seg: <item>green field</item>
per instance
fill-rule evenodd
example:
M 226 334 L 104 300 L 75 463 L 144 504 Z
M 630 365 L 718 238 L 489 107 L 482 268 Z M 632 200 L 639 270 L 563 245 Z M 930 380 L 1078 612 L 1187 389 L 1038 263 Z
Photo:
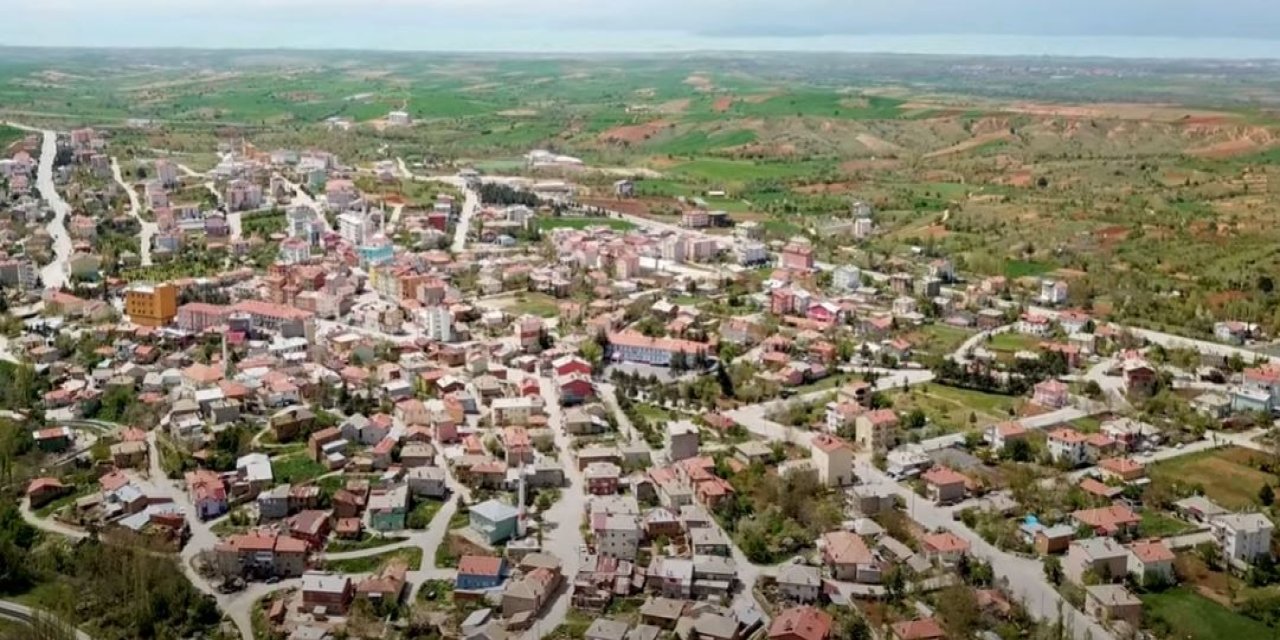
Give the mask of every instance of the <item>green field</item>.
M 326 473 L 327 469 L 312 459 L 307 451 L 295 454 L 291 454 L 272 460 L 272 467 L 275 480 L 280 483 L 290 483 L 294 484 L 310 480 Z
M 395 544 L 403 541 L 403 538 L 373 535 L 365 531 L 360 539 L 350 540 L 335 539 L 326 546 L 325 551 L 331 553 L 353 551 L 380 547 Z
M 1190 640 L 1237 640 L 1274 637 L 1274 632 L 1262 623 L 1237 613 L 1184 587 L 1141 596 L 1147 615 L 1164 620 L 1174 632 L 1176 638 Z
M 1042 338 L 1010 331 L 992 336 L 984 345 L 988 350 L 999 353 L 1014 353 L 1021 351 L 1037 352 Z
M 404 560 L 408 565 L 409 570 L 419 570 L 422 565 L 423 551 L 418 547 L 410 547 L 364 557 L 341 560 L 327 560 L 322 563 L 322 570 L 343 573 L 370 573 L 375 572 L 388 565 L 394 560 Z
M 1140 535 L 1144 537 L 1165 537 L 1179 535 L 1193 529 L 1192 525 L 1176 518 L 1170 517 L 1152 509 L 1146 509 L 1141 514 L 1141 521 L 1139 527 Z
M 913 350 L 937 356 L 944 356 L 952 353 L 962 345 L 964 341 L 976 334 L 975 330 L 939 323 L 934 323 L 922 327 L 913 333 L 908 335 L 907 339 L 913 344 Z
M 1008 260 L 1005 262 L 1003 275 L 1008 278 L 1015 279 L 1032 276 L 1039 276 L 1054 270 L 1056 266 L 1043 262 L 1021 260 Z
M 888 393 L 894 409 L 900 412 L 909 412 L 916 409 L 922 410 L 930 422 L 949 432 L 984 427 L 992 423 L 1010 419 L 1011 411 L 1015 411 L 1020 402 L 1019 398 L 963 389 L 932 383 L 912 388 L 906 391 L 893 391 Z M 971 425 L 968 418 L 973 415 L 977 421 Z
M 514 315 L 522 315 L 527 314 L 547 318 L 558 316 L 559 312 L 558 306 L 559 302 L 551 296 L 541 293 L 535 292 L 531 293 L 522 293 L 518 295 L 513 303 L 505 307 L 506 311 Z
M 634 224 L 625 220 L 607 217 L 539 217 L 535 218 L 538 229 L 545 231 L 558 228 L 583 229 L 594 226 L 603 226 L 619 231 L 628 231 L 635 228 Z
M 1247 465 L 1249 460 L 1261 454 L 1239 447 L 1230 447 L 1221 449 L 1199 452 L 1164 460 L 1149 467 L 1148 472 L 1153 479 L 1177 484 L 1201 487 L 1207 497 L 1230 510 L 1253 508 L 1259 506 L 1257 495 L 1259 489 L 1264 483 L 1275 484 L 1277 480 L 1275 476 Z
M 680 164 L 671 168 L 670 173 L 716 183 L 743 183 L 754 180 L 781 179 L 799 176 L 819 170 L 822 165 L 810 162 L 760 162 L 736 160 L 710 159 L 701 159 Z

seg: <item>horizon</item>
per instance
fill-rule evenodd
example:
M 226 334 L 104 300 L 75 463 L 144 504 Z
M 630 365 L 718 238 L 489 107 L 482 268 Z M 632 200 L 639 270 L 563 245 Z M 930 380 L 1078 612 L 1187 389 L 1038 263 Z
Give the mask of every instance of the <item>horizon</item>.
M 175 51 L 195 53 L 331 53 L 428 54 L 479 56 L 632 56 L 751 55 L 755 54 L 1011 58 L 1140 61 L 1233 62 L 1238 63 L 1280 61 L 1280 39 L 1092 36 L 1029 36 L 948 34 L 886 35 L 849 37 L 763 38 L 730 38 L 696 39 L 697 46 L 619 48 L 616 33 L 583 32 L 591 43 L 598 37 L 607 37 L 612 41 L 609 47 L 546 48 L 513 46 L 502 48 L 462 47 L 327 46 L 253 43 L 226 46 L 159 44 L 31 44 L 0 41 L 0 49 L 40 51 L 100 51 L 145 52 Z M 695 40 L 673 33 L 647 34 L 642 38 L 675 38 L 687 43 Z M 831 45 L 834 40 L 845 43 L 844 47 Z M 1033 43 L 1037 50 L 1024 46 Z
M 42 0 L 36 3 L 0 0 L 6 20 L 0 26 L 0 42 L 10 46 L 117 48 L 189 48 L 219 50 L 318 50 L 541 53 L 777 52 L 872 53 L 1180 59 L 1280 59 L 1280 6 L 1266 0 L 1230 0 L 1212 5 L 1195 0 L 1075 0 L 1068 6 L 1029 5 L 1019 0 L 901 0 L 890 5 L 849 0 L 795 0 L 782 7 L 774 0 L 551 0 L 537 4 L 514 0 L 101 0 L 90 5 L 79 0 Z

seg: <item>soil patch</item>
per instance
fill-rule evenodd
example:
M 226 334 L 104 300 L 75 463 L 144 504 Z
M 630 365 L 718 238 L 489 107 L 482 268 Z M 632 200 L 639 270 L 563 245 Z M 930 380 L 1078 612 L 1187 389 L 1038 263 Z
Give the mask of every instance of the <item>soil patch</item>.
M 713 111 L 721 113 L 726 112 L 732 105 L 733 101 L 732 97 L 725 96 L 716 99 L 712 106 Z
M 658 120 L 647 123 L 616 127 L 602 132 L 597 139 L 603 142 L 638 143 L 648 139 L 667 128 L 671 124 L 665 120 Z

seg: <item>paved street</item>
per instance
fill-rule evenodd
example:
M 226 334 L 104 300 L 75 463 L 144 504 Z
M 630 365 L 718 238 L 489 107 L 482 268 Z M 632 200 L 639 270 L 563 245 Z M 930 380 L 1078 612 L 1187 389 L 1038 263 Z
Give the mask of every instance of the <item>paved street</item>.
M 935 505 L 904 486 L 896 483 L 883 472 L 871 465 L 868 457 L 864 455 L 858 460 L 856 473 L 865 484 L 888 487 L 905 501 L 909 516 L 930 530 L 945 529 L 966 540 L 971 546 L 971 552 L 977 557 L 989 562 L 997 579 L 1006 582 L 1011 593 L 1024 603 L 1031 615 L 1039 619 L 1056 620 L 1060 610 L 1072 636 L 1077 640 L 1110 640 L 1114 636 L 1095 621 L 1067 603 L 1044 578 L 1042 564 L 1037 560 L 1018 557 L 995 548 L 959 521 L 952 518 L 952 510 Z
M 46 288 L 59 288 L 68 282 L 70 277 L 69 261 L 72 251 L 72 242 L 65 225 L 66 219 L 70 213 L 70 207 L 62 198 L 58 192 L 53 178 L 53 165 L 57 152 L 57 133 L 47 130 L 43 132 L 43 143 L 38 165 L 37 186 L 40 195 L 54 212 L 54 217 L 47 225 L 47 229 L 53 241 L 54 260 L 41 269 L 41 281 Z
M 140 263 L 143 267 L 152 265 L 152 238 L 158 230 L 158 224 L 144 220 L 141 214 L 141 208 L 137 194 L 134 188 L 124 181 L 117 158 L 111 157 L 113 176 L 118 185 L 123 188 L 129 200 L 129 215 L 136 219 L 140 225 L 139 237 L 140 249 Z

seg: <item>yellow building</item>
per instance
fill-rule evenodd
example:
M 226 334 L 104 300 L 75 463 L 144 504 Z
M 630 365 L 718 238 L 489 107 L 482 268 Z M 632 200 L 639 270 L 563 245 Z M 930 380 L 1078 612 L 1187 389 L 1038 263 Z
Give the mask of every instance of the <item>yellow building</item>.
M 177 290 L 174 285 L 166 283 L 158 285 L 146 284 L 135 284 L 126 289 L 125 302 L 125 310 L 131 322 L 138 325 L 152 327 L 164 326 L 173 321 L 177 314 Z

